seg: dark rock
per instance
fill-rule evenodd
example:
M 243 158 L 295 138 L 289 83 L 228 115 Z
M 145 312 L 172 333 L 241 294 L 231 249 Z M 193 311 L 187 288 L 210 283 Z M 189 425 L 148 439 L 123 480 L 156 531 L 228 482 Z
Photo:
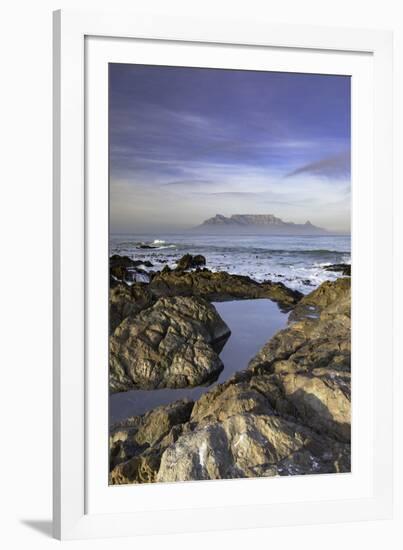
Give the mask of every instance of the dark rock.
M 141 416 L 133 417 L 113 426 L 110 431 L 110 455 L 111 483 L 116 484 L 150 482 L 154 481 L 159 468 L 161 455 L 168 445 L 174 442 L 174 433 L 170 435 L 172 428 L 177 427 L 189 420 L 193 405 L 193 401 L 183 400 L 153 410 Z
M 206 384 L 215 380 L 224 367 L 215 348 L 228 338 L 230 331 L 213 306 L 200 298 L 180 297 L 160 298 L 153 306 L 133 317 L 128 317 L 116 328 L 110 341 L 110 390 L 115 392 L 136 388 L 146 389 L 191 387 Z
M 129 273 L 128 268 L 133 268 L 140 264 L 127 256 L 121 256 L 116 254 L 111 256 L 109 260 L 110 272 L 110 285 L 111 287 L 115 286 L 117 282 L 125 281 L 129 280 Z
M 115 279 L 119 281 L 123 281 L 127 280 L 129 273 L 126 267 L 122 266 L 111 266 L 110 269 L 110 275 Z
M 134 260 L 126 256 L 121 256 L 116 254 L 110 257 L 110 286 L 115 287 L 117 282 L 131 282 L 136 281 L 138 274 L 147 276 L 147 283 L 148 281 L 148 273 L 144 270 L 139 268 L 138 266 L 153 267 L 153 264 L 149 261 Z
M 206 258 L 202 255 L 197 255 L 193 256 L 190 254 L 186 254 L 178 261 L 176 269 L 178 271 L 184 271 L 190 269 L 195 268 L 206 265 Z
M 110 267 L 121 267 L 125 268 L 132 267 L 136 267 L 142 264 L 140 260 L 136 261 L 132 259 L 127 256 L 122 256 L 115 254 L 110 257 L 109 262 Z
M 117 326 L 128 316 L 134 316 L 141 311 L 151 306 L 156 300 L 148 288 L 148 286 L 141 283 L 135 283 L 129 286 L 123 283 L 117 283 L 114 287 L 110 289 L 109 296 L 109 319 L 110 333 L 113 333 Z
M 340 264 L 335 264 L 328 266 L 324 267 L 324 270 L 329 271 L 339 272 L 346 276 L 351 276 L 351 265 L 349 264 L 342 263 Z
M 233 275 L 223 272 L 214 272 L 205 269 L 195 272 L 188 272 L 174 271 L 157 273 L 150 284 L 150 291 L 157 296 L 199 296 L 210 301 L 222 301 L 240 299 L 267 298 L 277 302 L 282 309 L 288 310 L 295 306 L 302 297 L 302 293 L 290 289 L 280 282 L 269 282 L 257 283 L 247 276 Z
M 327 282 L 301 300 L 289 327 L 277 333 L 252 360 L 246 371 L 236 373 L 226 383 L 215 386 L 192 405 L 175 404 L 157 409 L 141 417 L 132 417 L 111 430 L 111 483 L 132 483 L 331 473 L 350 471 L 350 405 L 351 397 L 350 362 L 350 279 L 339 279 L 334 282 Z M 212 341 L 226 332 L 205 301 L 197 298 L 161 298 L 155 305 L 120 324 L 111 340 L 111 351 L 121 362 L 111 366 L 113 388 L 137 383 L 137 364 L 147 363 L 147 368 L 140 369 L 140 379 L 152 380 L 152 387 L 169 384 L 178 376 L 181 381 L 185 362 L 179 361 L 181 371 L 171 372 L 174 354 L 187 357 L 186 343 L 190 344 L 194 355 L 199 341 L 212 347 Z M 212 273 L 207 271 L 196 274 L 172 272 L 175 281 L 183 278 L 200 288 L 197 277 Z M 204 372 L 192 364 L 186 371 L 187 383 L 194 384 L 194 373 Z M 217 293 L 217 280 L 200 287 L 209 295 L 213 282 Z M 163 364 L 160 354 L 169 358 L 168 364 Z

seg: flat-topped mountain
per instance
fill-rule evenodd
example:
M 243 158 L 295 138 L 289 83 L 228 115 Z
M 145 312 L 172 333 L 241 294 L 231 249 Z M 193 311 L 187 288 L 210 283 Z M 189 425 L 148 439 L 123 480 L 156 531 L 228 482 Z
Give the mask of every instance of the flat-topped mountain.
M 226 233 L 243 234 L 247 233 L 254 234 L 258 233 L 269 234 L 308 235 L 329 234 L 325 229 L 315 226 L 309 220 L 304 224 L 298 224 L 291 222 L 285 222 L 279 218 L 271 214 L 235 214 L 229 217 L 217 213 L 215 216 L 206 220 L 200 225 L 192 230 L 201 233 Z

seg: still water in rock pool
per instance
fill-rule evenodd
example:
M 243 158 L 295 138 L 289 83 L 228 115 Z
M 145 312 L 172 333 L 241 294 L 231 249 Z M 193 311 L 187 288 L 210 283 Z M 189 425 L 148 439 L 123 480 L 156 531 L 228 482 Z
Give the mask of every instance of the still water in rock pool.
M 210 390 L 215 384 L 222 383 L 233 375 L 236 371 L 245 370 L 249 361 L 274 334 L 286 326 L 288 315 L 281 312 L 276 303 L 266 299 L 259 299 L 255 300 L 244 300 L 216 303 L 214 304 L 218 312 L 231 330 L 231 335 L 220 354 L 224 367 L 218 380 L 210 386 L 180 389 L 134 390 L 110 395 L 109 408 L 110 423 L 112 424 L 128 417 L 142 414 L 161 405 L 165 405 L 180 399 L 188 398 L 195 401 L 204 393 Z

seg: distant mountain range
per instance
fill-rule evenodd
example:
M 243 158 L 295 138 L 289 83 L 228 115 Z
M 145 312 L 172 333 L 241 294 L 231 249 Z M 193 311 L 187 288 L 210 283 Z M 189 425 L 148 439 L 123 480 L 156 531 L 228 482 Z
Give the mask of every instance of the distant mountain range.
M 298 224 L 290 222 L 285 222 L 271 214 L 258 215 L 246 214 L 236 214 L 229 217 L 219 214 L 206 220 L 200 225 L 191 230 L 200 233 L 207 233 L 214 234 L 218 233 L 233 234 L 251 234 L 296 235 L 325 235 L 330 233 L 326 230 L 314 225 L 309 221 L 304 224 Z

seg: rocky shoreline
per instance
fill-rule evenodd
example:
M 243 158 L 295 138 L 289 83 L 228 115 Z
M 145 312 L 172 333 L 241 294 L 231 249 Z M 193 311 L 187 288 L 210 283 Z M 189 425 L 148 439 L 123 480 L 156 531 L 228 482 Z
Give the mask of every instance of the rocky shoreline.
M 129 269 L 139 269 L 129 257 L 111 256 L 110 323 L 110 392 L 134 389 L 179 388 L 208 385 L 217 379 L 223 367 L 219 354 L 231 332 L 211 302 L 265 298 L 275 301 L 283 311 L 290 312 L 288 326 L 270 339 L 243 370 L 207 391 L 196 401 L 182 400 L 152 410 L 141 416 L 130 417 L 110 427 L 110 483 L 116 484 L 343 472 L 350 472 L 350 411 L 351 393 L 350 358 L 350 278 L 342 277 L 333 282 L 326 282 L 306 296 L 279 283 L 266 282 L 258 283 L 247 277 L 208 271 L 203 255 L 179 259 L 176 270 L 166 269 L 149 274 L 149 282 L 127 284 Z M 342 275 L 346 270 L 340 266 L 335 266 Z

